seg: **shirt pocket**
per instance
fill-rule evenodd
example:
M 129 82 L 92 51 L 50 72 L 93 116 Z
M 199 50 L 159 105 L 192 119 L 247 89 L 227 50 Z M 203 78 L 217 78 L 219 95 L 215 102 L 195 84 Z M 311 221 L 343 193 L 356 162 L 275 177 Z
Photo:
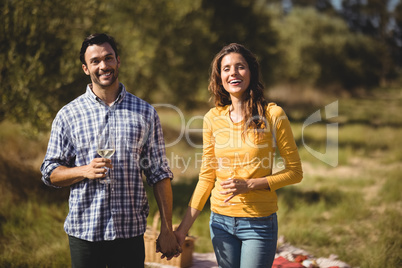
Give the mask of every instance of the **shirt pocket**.
M 90 138 L 79 138 L 75 139 L 76 150 L 76 154 L 75 165 L 77 166 L 81 166 L 89 164 L 94 158 L 99 157 L 97 154 L 97 149 L 96 140 L 92 137 Z
M 127 122 L 125 126 L 124 137 L 123 137 L 125 148 L 128 153 L 129 157 L 135 160 L 139 160 L 139 158 L 142 152 L 150 134 L 149 127 L 145 125 L 142 120 L 138 120 Z

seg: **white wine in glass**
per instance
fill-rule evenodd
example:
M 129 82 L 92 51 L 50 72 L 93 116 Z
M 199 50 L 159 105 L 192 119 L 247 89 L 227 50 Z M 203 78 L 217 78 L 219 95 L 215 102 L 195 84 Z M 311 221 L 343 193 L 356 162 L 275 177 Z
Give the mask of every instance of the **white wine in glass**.
M 102 158 L 105 158 L 110 159 L 113 155 L 115 153 L 115 149 L 98 149 L 97 152 Z
M 98 143 L 97 152 L 102 158 L 106 158 L 109 159 L 114 155 L 115 151 L 115 139 L 113 131 L 111 131 L 107 128 L 105 128 L 98 136 Z M 109 169 L 107 169 L 106 173 L 106 177 L 100 179 L 100 183 L 105 184 L 110 184 L 111 182 L 110 174 L 109 173 Z

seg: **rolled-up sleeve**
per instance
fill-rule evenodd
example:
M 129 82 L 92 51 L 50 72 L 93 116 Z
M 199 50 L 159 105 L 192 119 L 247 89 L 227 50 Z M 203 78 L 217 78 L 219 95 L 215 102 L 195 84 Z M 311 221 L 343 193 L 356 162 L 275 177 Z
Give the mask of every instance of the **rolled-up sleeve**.
M 68 131 L 62 122 L 62 120 L 59 114 L 53 122 L 52 127 L 51 133 L 46 154 L 43 162 L 40 169 L 42 174 L 42 180 L 46 185 L 51 186 L 56 188 L 60 188 L 60 187 L 53 185 L 50 180 L 50 176 L 54 169 L 60 166 L 72 166 L 74 155 L 73 156 L 74 149 L 68 137 Z

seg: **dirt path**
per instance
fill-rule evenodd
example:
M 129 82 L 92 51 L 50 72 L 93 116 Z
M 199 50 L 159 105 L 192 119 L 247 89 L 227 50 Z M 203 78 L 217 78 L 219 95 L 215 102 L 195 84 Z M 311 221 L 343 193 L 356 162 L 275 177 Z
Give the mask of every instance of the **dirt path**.
M 279 246 L 277 251 L 276 258 L 277 263 L 285 261 L 292 262 L 297 262 L 304 265 L 304 267 L 326 268 L 330 267 L 349 268 L 352 267 L 346 263 L 339 260 L 336 255 L 332 255 L 327 258 L 319 257 L 321 258 L 316 258 L 304 250 L 293 246 L 287 243 L 284 243 Z M 218 268 L 214 252 L 210 253 L 193 253 L 193 260 L 191 268 Z M 176 268 L 175 266 L 165 265 L 154 263 L 147 263 L 147 268 Z M 275 266 L 275 261 L 273 267 L 282 267 L 280 266 Z M 300 262 L 301 256 L 303 260 Z

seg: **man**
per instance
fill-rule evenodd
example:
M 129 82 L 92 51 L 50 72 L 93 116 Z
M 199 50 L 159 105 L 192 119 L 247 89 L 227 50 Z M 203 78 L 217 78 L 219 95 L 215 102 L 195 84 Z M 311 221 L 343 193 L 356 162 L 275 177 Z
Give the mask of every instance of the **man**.
M 168 166 L 165 151 L 163 136 L 158 115 L 151 105 L 127 92 L 124 85 L 118 82 L 118 73 L 120 61 L 114 39 L 106 34 L 95 34 L 87 37 L 82 44 L 80 55 L 83 71 L 90 76 L 92 83 L 87 86 L 85 93 L 62 108 L 54 120 L 46 156 L 41 167 L 42 179 L 45 184 L 55 187 L 70 186 L 69 211 L 64 227 L 69 239 L 72 267 L 144 267 L 145 252 L 143 235 L 146 229 L 146 221 L 149 210 L 148 202 L 142 179 L 143 172 L 148 184 L 152 185 L 161 216 L 161 231 L 158 240 L 158 250 L 170 259 L 181 252 L 172 229 L 172 196 L 171 181 L 173 175 Z M 103 133 L 105 129 L 109 130 L 115 141 L 115 154 L 109 159 L 100 157 L 97 153 L 97 141 L 99 133 Z M 108 172 L 111 182 L 106 184 L 103 180 Z

